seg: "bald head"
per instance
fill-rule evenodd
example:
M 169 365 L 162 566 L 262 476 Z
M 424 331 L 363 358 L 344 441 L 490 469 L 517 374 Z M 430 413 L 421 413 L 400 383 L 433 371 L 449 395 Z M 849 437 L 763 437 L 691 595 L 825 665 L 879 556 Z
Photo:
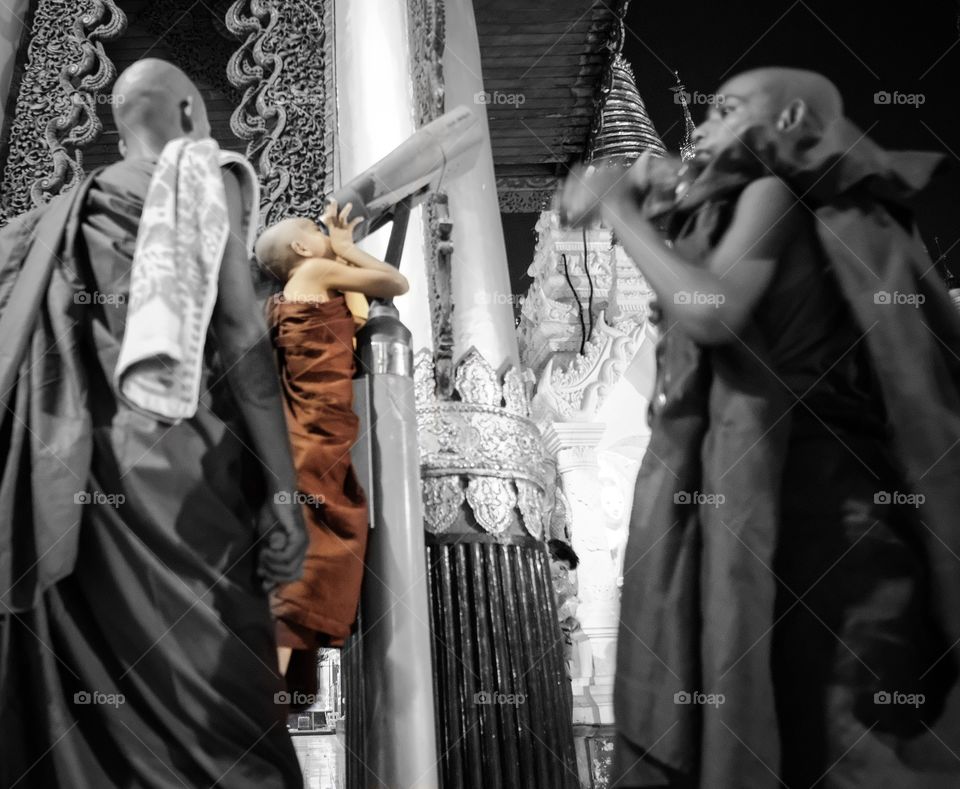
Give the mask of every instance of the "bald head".
M 736 76 L 723 85 L 719 91 L 721 95 L 742 95 L 759 94 L 766 99 L 771 114 L 778 117 L 796 102 L 803 102 L 802 121 L 810 132 L 821 132 L 841 118 L 843 114 L 843 102 L 839 91 L 833 83 L 821 74 L 811 71 L 788 68 L 771 67 L 752 70 Z
M 776 145 L 781 155 L 789 159 L 817 144 L 843 116 L 843 103 L 838 89 L 825 77 L 815 72 L 788 68 L 761 68 L 739 74 L 723 84 L 718 91 L 716 102 L 711 108 L 706 119 L 697 129 L 694 136 L 698 156 L 709 159 L 723 150 L 741 142 L 749 131 L 759 128 L 769 131 L 768 139 Z
M 152 57 L 135 62 L 118 77 L 113 90 L 113 114 L 126 155 L 158 155 L 169 140 L 185 136 L 200 139 L 210 136 L 210 128 L 203 99 L 195 85 L 184 72 L 169 62 Z
M 266 229 L 257 240 L 254 251 L 259 264 L 281 281 L 285 283 L 295 266 L 305 258 L 293 248 L 294 242 L 301 240 L 302 236 L 313 228 L 313 223 L 309 220 L 301 218 L 287 218 Z

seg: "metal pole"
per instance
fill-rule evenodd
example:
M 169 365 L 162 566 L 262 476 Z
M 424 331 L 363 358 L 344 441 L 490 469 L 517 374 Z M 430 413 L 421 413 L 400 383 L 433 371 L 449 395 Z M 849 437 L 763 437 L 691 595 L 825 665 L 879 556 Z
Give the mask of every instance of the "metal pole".
M 363 742 L 347 745 L 362 758 L 362 789 L 439 789 L 426 566 L 410 333 L 401 322 L 393 303 L 373 301 L 366 324 L 357 334 L 360 377 L 355 380 L 355 405 L 361 421 L 361 435 L 368 447 L 366 485 L 371 521 L 362 594 L 359 638 L 362 642 L 362 698 L 353 702 L 362 704 Z

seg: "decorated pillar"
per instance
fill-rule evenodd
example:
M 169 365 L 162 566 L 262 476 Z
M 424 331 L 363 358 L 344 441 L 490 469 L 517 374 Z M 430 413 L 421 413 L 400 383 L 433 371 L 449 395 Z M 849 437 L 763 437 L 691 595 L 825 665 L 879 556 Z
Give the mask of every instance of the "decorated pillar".
M 417 353 L 415 369 L 425 524 L 430 574 L 431 614 L 442 786 L 446 789 L 466 789 L 479 786 L 524 786 L 530 789 L 572 789 L 578 787 L 569 704 L 563 665 L 562 639 L 550 582 L 543 530 L 553 496 L 553 471 L 536 426 L 529 417 L 529 394 L 534 378 L 520 367 L 485 105 L 475 98 L 484 91 L 473 3 L 468 0 L 410 0 L 411 26 L 417 57 L 414 86 L 425 121 L 459 104 L 468 106 L 481 118 L 485 139 L 473 171 L 442 187 L 445 193 L 429 206 L 426 229 L 435 347 Z

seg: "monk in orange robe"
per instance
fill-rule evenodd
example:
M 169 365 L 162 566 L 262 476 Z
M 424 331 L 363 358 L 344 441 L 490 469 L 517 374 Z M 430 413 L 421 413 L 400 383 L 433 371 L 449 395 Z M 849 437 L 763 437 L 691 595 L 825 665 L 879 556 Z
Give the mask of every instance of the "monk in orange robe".
M 290 493 L 300 499 L 308 525 L 309 546 L 301 579 L 276 588 L 271 605 L 276 620 L 280 667 L 286 673 L 294 649 L 310 669 L 315 648 L 342 645 L 356 619 L 368 529 L 365 496 L 351 465 L 350 450 L 358 435 L 358 419 L 352 408 L 355 320 L 357 297 L 389 298 L 407 292 L 408 282 L 396 269 L 355 247 L 352 232 L 361 219 L 349 220 L 351 203 L 338 213 L 338 206 L 332 202 L 322 218 L 326 231 L 307 218 L 288 218 L 267 229 L 256 244 L 258 262 L 284 284 L 282 292 L 268 300 L 268 318 L 281 371 L 286 416 L 300 490 Z

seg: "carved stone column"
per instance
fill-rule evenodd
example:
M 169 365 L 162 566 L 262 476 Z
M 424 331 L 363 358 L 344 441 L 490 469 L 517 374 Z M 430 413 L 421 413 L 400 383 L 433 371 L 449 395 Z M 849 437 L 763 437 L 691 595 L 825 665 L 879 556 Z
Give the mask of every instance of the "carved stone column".
M 470 789 L 481 786 L 522 786 L 531 789 L 574 789 L 578 785 L 560 633 L 543 538 L 554 474 L 539 433 L 528 412 L 530 375 L 510 366 L 502 376 L 474 349 L 455 368 L 453 391 L 448 398 L 438 390 L 432 355 L 421 351 L 415 363 L 425 522 L 431 582 L 431 617 L 435 648 L 435 682 L 438 694 L 442 786 L 446 789 Z
M 550 358 L 544 369 L 533 404 L 533 416 L 543 428 L 548 454 L 556 460 L 560 489 L 566 505 L 570 544 L 581 560 L 577 570 L 579 606 L 574 614 L 588 642 L 580 648 L 579 671 L 572 676 L 574 724 L 609 725 L 613 723 L 612 697 L 622 564 L 636 477 L 649 434 L 646 417 L 654 376 L 654 334 L 649 324 L 626 321 L 611 328 L 600 314 L 595 337 L 566 369 Z
M 607 427 L 602 423 L 578 422 L 557 422 L 546 430 L 547 450 L 556 458 L 558 472 L 569 509 L 572 547 L 579 557 L 577 572 L 579 605 L 575 615 L 588 641 L 585 649 L 576 644 L 579 670 L 572 677 L 573 699 L 573 723 L 578 724 L 613 724 L 613 688 L 619 612 L 619 592 L 623 553 L 633 485 L 639 465 L 637 461 L 619 456 L 614 463 L 611 453 L 597 452 Z
M 529 789 L 574 789 L 578 784 L 561 641 L 543 536 L 552 498 L 553 473 L 539 433 L 528 414 L 532 375 L 519 369 L 507 265 L 484 105 L 474 98 L 484 90 L 473 4 L 470 0 L 410 0 L 415 49 L 429 66 L 417 70 L 417 93 L 425 107 L 441 95 L 447 109 L 465 104 L 479 116 L 486 136 L 474 170 L 443 186 L 448 199 L 432 207 L 434 222 L 427 230 L 437 347 L 417 355 L 415 375 L 429 566 L 443 789 L 466 789 L 482 786 L 523 786 Z

